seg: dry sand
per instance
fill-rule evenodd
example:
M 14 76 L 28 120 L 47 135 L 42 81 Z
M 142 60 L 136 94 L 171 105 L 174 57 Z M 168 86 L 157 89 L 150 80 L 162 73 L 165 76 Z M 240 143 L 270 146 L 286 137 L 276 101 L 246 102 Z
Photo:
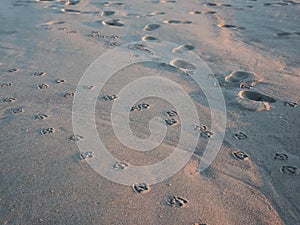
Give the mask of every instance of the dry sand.
M 0 224 L 238 224 L 300 224 L 300 181 L 299 177 L 300 119 L 300 107 L 292 103 L 299 103 L 300 69 L 300 1 L 264 1 L 260 0 L 207 2 L 194 0 L 161 1 L 157 0 L 138 1 L 60 0 L 1 0 L 0 5 L 0 126 L 0 193 Z M 193 49 L 210 67 L 219 82 L 226 100 L 227 112 L 227 125 L 226 134 L 221 150 L 212 165 L 201 174 L 197 169 L 206 141 L 201 139 L 193 157 L 183 170 L 163 182 L 153 185 L 147 193 L 135 193 L 132 188 L 114 183 L 100 176 L 83 160 L 79 160 L 77 144 L 68 138 L 72 135 L 72 94 L 64 98 L 65 93 L 73 93 L 86 68 L 99 56 L 120 44 L 142 40 L 152 40 L 151 36 L 180 45 L 188 44 L 187 48 Z M 143 76 L 154 74 L 164 75 L 183 85 L 195 101 L 202 123 L 209 126 L 210 120 L 209 108 L 201 91 L 185 74 L 169 66 L 161 67 L 154 63 L 133 65 L 120 70 L 106 86 L 106 90 L 113 94 L 130 81 Z M 109 121 L 109 102 L 99 101 L 97 107 L 97 119 L 98 131 L 110 152 L 122 160 L 142 165 L 159 161 L 171 152 L 178 140 L 176 126 L 171 128 L 164 144 L 153 152 L 143 155 L 127 149 L 114 137 Z M 149 102 L 156 107 L 132 115 L 132 127 L 137 136 L 146 137 L 150 133 L 145 127 L 152 117 L 172 107 L 167 102 Z M 173 196 L 181 197 L 172 201 L 183 204 L 183 208 L 170 205 Z M 46 135 L 41 135 L 41 130 L 46 128 Z M 66 81 L 57 84 L 57 78 Z

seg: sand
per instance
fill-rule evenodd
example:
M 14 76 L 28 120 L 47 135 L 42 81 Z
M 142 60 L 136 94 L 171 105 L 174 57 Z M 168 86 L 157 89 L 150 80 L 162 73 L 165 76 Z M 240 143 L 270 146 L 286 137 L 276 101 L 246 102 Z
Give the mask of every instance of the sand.
M 299 164 L 300 132 L 299 108 L 300 44 L 300 1 L 264 1 L 258 0 L 205 2 L 193 0 L 189 1 L 141 1 L 51 0 L 0 0 L 0 153 L 0 192 L 0 224 L 215 224 L 287 224 L 294 225 L 300 223 L 300 193 Z M 148 124 L 152 117 L 167 118 L 166 111 L 179 123 L 169 127 L 163 144 L 156 149 L 145 153 L 133 151 L 120 143 L 111 127 L 110 112 L 114 99 L 113 95 L 133 80 L 151 75 L 165 76 L 182 85 L 194 101 L 201 122 L 199 143 L 191 159 L 184 168 L 170 178 L 153 185 L 143 184 L 134 187 L 118 184 L 103 177 L 89 166 L 89 149 L 81 155 L 76 142 L 86 138 L 85 134 L 74 134 L 72 124 L 72 107 L 78 83 L 89 65 L 102 54 L 123 44 L 141 40 L 148 42 L 166 41 L 178 44 L 173 52 L 184 55 L 186 51 L 194 51 L 211 69 L 225 97 L 227 122 L 225 137 L 219 153 L 211 165 L 205 171 L 199 172 L 199 163 L 210 135 L 210 109 L 204 94 L 187 73 L 175 67 L 193 70 L 194 66 L 184 59 L 171 61 L 172 66 L 153 62 L 131 65 L 118 71 L 107 84 L 99 96 L 96 107 L 96 122 L 98 132 L 106 146 L 114 156 L 124 163 L 113 165 L 118 169 L 133 165 L 151 164 L 162 160 L 172 152 L 178 141 L 180 122 L 172 110 L 177 111 L 168 102 L 156 99 L 143 99 L 140 103 L 148 103 L 150 107 L 136 106 L 130 117 L 132 131 L 137 137 L 146 138 L 150 135 Z

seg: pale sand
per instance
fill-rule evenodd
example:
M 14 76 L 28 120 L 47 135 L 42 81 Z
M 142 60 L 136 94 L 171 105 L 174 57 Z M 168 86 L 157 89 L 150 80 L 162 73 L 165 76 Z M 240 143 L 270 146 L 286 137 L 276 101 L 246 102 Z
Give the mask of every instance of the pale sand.
M 299 177 L 300 119 L 300 108 L 284 102 L 299 103 L 300 49 L 300 1 L 221 1 L 208 4 L 198 1 L 118 1 L 124 3 L 84 0 L 68 1 L 1 0 L 0 7 L 0 84 L 0 143 L 1 199 L 0 224 L 273 224 L 300 224 L 300 181 Z M 72 95 L 64 98 L 65 93 L 75 92 L 77 84 L 86 69 L 98 56 L 120 44 L 141 40 L 154 40 L 155 38 L 176 43 L 196 52 L 211 68 L 219 82 L 225 97 L 227 109 L 227 124 L 226 135 L 221 150 L 212 165 L 200 174 L 197 169 L 206 141 L 202 138 L 193 157 L 183 170 L 167 180 L 152 186 L 147 193 L 135 193 L 132 188 L 111 182 L 97 174 L 85 161 L 78 158 L 78 146 L 69 138 L 72 134 Z M 170 67 L 159 67 L 154 63 L 137 64 L 120 70 L 106 86 L 102 94 L 114 94 L 129 82 L 146 74 L 162 74 L 183 85 L 195 101 L 202 123 L 209 126 L 210 114 L 204 95 L 186 75 Z M 119 159 L 138 165 L 156 162 L 169 155 L 178 140 L 178 126 L 172 127 L 164 144 L 157 149 L 144 155 L 126 148 L 114 137 L 109 121 L 110 102 L 99 101 L 97 107 L 97 118 L 98 131 L 110 151 Z M 161 116 L 161 112 L 172 108 L 167 103 L 148 100 L 153 107 L 131 117 L 133 132 L 140 137 L 147 137 L 150 133 L 145 127 L 153 116 Z M 171 196 L 178 196 L 188 200 L 183 208 L 168 205 Z M 235 157 L 234 153 L 241 151 L 248 155 L 244 160 Z M 43 130 L 50 134 L 40 135 L 43 128 L 55 128 Z M 250 73 L 233 73 L 237 71 L 245 71 Z

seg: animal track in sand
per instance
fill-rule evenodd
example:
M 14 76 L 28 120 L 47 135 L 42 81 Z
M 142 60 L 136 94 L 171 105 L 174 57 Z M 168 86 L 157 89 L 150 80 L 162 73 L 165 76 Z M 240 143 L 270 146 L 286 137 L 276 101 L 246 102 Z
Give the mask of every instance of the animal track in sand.
M 117 97 L 116 95 L 106 95 L 101 98 L 105 101 L 112 101 L 118 98 Z
M 232 5 L 230 4 L 222 4 L 219 6 L 228 7 L 232 7 Z
M 236 83 L 243 81 L 250 78 L 253 79 L 254 77 L 255 76 L 251 73 L 243 71 L 236 71 L 232 73 L 225 78 L 225 81 L 229 82 Z
M 55 129 L 53 128 L 43 128 L 41 131 L 41 133 L 42 135 L 51 134 L 55 132 Z
M 144 193 L 142 194 L 149 192 L 150 190 L 150 186 L 145 183 L 141 183 L 137 184 L 133 184 L 132 189 L 133 187 L 133 190 L 137 193 Z
M 10 103 L 15 102 L 16 99 L 12 97 L 8 98 L 5 98 L 1 101 L 3 102 Z
M 159 2 L 164 3 L 176 3 L 176 1 L 174 0 L 162 0 Z
M 173 117 L 178 115 L 176 111 L 174 110 L 168 110 L 170 111 L 166 111 L 165 114 L 165 115 L 169 117 Z
M 241 132 L 237 133 L 234 134 L 234 138 L 236 138 L 238 140 L 244 140 L 248 138 L 248 137 L 245 133 Z
M 67 81 L 62 79 L 57 79 L 56 78 L 55 83 L 59 84 L 64 83 Z
M 149 24 L 144 27 L 144 31 L 152 31 L 157 29 L 161 26 L 158 24 Z
M 70 9 L 63 8 L 62 10 L 61 8 L 61 12 L 73 14 L 78 14 L 76 15 L 81 14 L 81 11 L 80 10 Z
M 89 152 L 83 152 L 79 154 L 81 160 L 84 160 L 88 158 L 92 158 L 93 156 L 93 152 L 87 151 Z
M 191 11 L 187 14 L 195 15 L 198 14 L 202 14 L 202 12 L 200 11 Z
M 273 98 L 268 96 L 257 92 L 251 91 L 241 91 L 240 94 L 241 97 L 254 101 L 265 102 L 270 103 L 274 103 L 277 101 Z
M 69 137 L 69 140 L 74 141 L 79 141 L 83 139 L 83 136 L 79 135 L 77 135 L 73 134 L 73 135 Z
M 196 125 L 194 129 L 200 131 L 200 136 L 205 138 L 209 138 L 212 137 L 212 136 L 214 133 L 208 130 L 206 126 L 204 125 L 202 126 Z
M 153 16 L 160 15 L 164 15 L 167 13 L 160 11 L 155 11 L 157 12 L 152 12 L 146 15 L 147 16 Z
M 69 92 L 71 93 L 64 93 L 63 97 L 64 96 L 66 98 L 70 98 L 75 96 L 75 93 L 73 92 Z
M 192 64 L 181 59 L 175 59 L 171 61 L 170 64 L 171 65 L 177 68 L 179 68 L 185 70 L 195 70 L 196 68 L 196 66 Z
M 283 174 L 291 175 L 295 175 L 299 174 L 299 169 L 297 167 L 293 166 L 282 166 L 280 170 Z
M 15 68 L 11 69 L 9 69 L 8 72 L 10 73 L 14 73 L 19 71 L 19 69 Z
M 265 110 L 269 111 L 271 107 L 270 105 L 271 103 L 275 103 L 277 101 L 273 98 L 268 96 L 254 91 L 249 91 L 243 90 L 239 92 L 236 99 L 239 104 L 244 108 L 252 111 L 259 112 Z
M 110 16 L 115 14 L 115 11 L 103 11 L 101 14 L 101 16 Z
M 91 90 L 94 89 L 95 86 L 91 85 L 87 85 L 83 86 L 83 89 L 87 89 Z
M 16 108 L 12 109 L 12 112 L 15 114 L 24 112 L 24 108 L 22 107 L 18 107 L 20 108 Z
M 47 74 L 44 72 L 35 72 L 34 71 L 33 76 L 37 76 L 42 77 L 40 76 L 44 76 Z
M 66 5 L 75 5 L 80 3 L 80 0 L 66 0 L 65 6 Z
M 172 52 L 178 53 L 182 53 L 196 49 L 194 48 L 196 47 L 190 44 L 184 44 L 186 45 L 182 45 L 178 47 L 173 49 Z
M 169 119 L 167 119 L 165 120 L 166 124 L 170 126 L 174 126 L 178 124 L 178 121 L 173 118 Z
M 202 14 L 216 14 L 216 12 L 214 11 L 206 11 Z
M 289 106 L 295 108 L 298 104 L 295 102 L 289 102 L 285 101 L 284 104 L 284 106 Z
M 114 26 L 121 27 L 125 25 L 118 19 L 112 19 L 110 20 L 106 20 L 102 21 L 102 24 L 110 26 Z
M 168 24 L 192 24 L 192 22 L 190 21 L 174 20 L 164 20 L 163 23 Z
M 38 86 L 37 84 L 37 89 L 46 89 L 50 86 L 47 84 L 39 84 Z
M 218 24 L 218 27 L 223 28 L 235 30 L 245 30 L 245 27 L 238 27 L 234 25 L 228 24 Z
M 212 2 L 209 2 L 204 5 L 213 7 L 217 6 L 217 4 Z
M 101 4 L 101 5 L 106 7 L 113 6 L 120 6 L 124 4 L 120 2 L 104 2 L 102 3 Z
M 232 155 L 237 159 L 241 160 L 245 160 L 249 158 L 249 157 L 245 152 L 241 151 L 236 151 L 232 152 Z
M 0 83 L 0 88 L 8 87 L 12 86 L 12 83 L 10 82 L 6 83 Z
M 275 153 L 274 159 L 277 160 L 283 160 L 281 161 L 286 160 L 288 159 L 288 155 L 283 153 Z
M 142 103 L 131 107 L 130 111 L 142 111 L 144 109 L 149 109 L 150 107 L 150 105 L 145 103 Z
M 113 168 L 119 170 L 124 170 L 130 165 L 128 163 L 120 161 L 118 161 L 114 163 Z
M 280 38 L 289 37 L 295 35 L 300 35 L 300 32 L 292 32 L 294 33 L 288 32 L 278 32 L 280 33 L 276 33 L 275 36 Z
M 153 36 L 146 35 L 142 37 L 141 40 L 145 41 L 154 42 L 159 40 L 159 39 Z
M 188 202 L 188 200 L 182 197 L 178 196 L 172 196 L 167 203 L 168 205 L 180 208 L 185 207 Z
M 34 115 L 34 119 L 44 120 L 44 119 L 48 118 L 48 115 L 41 113 Z

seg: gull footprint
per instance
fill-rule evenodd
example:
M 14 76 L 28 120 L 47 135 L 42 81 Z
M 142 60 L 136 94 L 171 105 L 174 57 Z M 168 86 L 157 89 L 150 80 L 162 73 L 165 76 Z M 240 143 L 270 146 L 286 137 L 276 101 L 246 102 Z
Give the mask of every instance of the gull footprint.
M 92 158 L 93 156 L 93 152 L 87 151 L 89 152 L 81 152 L 79 155 L 81 160 L 84 160 L 88 158 Z
M 51 134 L 55 132 L 55 129 L 53 128 L 43 128 L 41 131 L 41 133 L 42 135 Z
M 145 103 L 140 103 L 142 104 L 139 104 L 135 106 L 131 107 L 130 111 L 142 111 L 144 109 L 149 109 L 150 107 L 150 105 Z
M 167 203 L 168 205 L 173 206 L 180 208 L 184 207 L 188 202 L 188 200 L 182 197 L 178 196 L 172 196 Z
M 235 133 L 234 136 L 237 140 L 244 140 L 248 138 L 248 137 L 245 133 L 241 132 L 237 133 Z
M 1 88 L 8 87 L 12 86 L 12 83 L 8 82 L 9 83 L 0 83 L 0 86 Z
M 56 78 L 55 83 L 59 84 L 64 83 L 67 81 L 63 79 L 57 79 Z
M 18 107 L 20 108 L 16 108 L 12 109 L 12 112 L 15 114 L 24 112 L 24 108 L 22 107 Z
M 73 134 L 73 135 L 69 137 L 69 140 L 74 141 L 79 141 L 83 139 L 83 136 Z
M 44 119 L 48 118 L 48 115 L 42 113 L 38 113 L 40 114 L 34 115 L 34 119 L 44 120 Z
M 212 137 L 212 136 L 214 133 L 210 131 L 208 131 L 206 126 L 204 125 L 202 126 L 196 125 L 195 130 L 199 130 L 200 132 L 200 136 L 205 138 L 209 138 Z
M 73 92 L 69 92 L 71 93 L 64 93 L 63 97 L 64 96 L 66 98 L 70 98 L 75 96 L 75 93 Z
M 113 166 L 114 169 L 123 170 L 124 170 L 130 165 L 128 163 L 119 161 L 117 162 L 115 162 Z
M 237 159 L 241 160 L 245 160 L 249 158 L 249 157 L 245 152 L 241 151 L 236 151 L 231 154 Z
M 288 159 L 288 155 L 283 153 L 275 153 L 274 159 L 277 160 L 287 160 Z
M 39 76 L 40 77 L 46 75 L 46 73 L 44 72 L 35 72 L 34 71 L 33 76 Z
M 4 98 L 2 101 L 7 103 L 11 103 L 16 101 L 16 99 L 12 97 L 8 98 Z
M 297 175 L 299 172 L 298 168 L 294 166 L 283 166 L 281 167 L 281 171 L 283 174 L 292 175 Z
M 177 112 L 173 110 L 172 110 L 165 112 L 165 115 L 169 117 L 172 117 L 177 116 Z
M 106 95 L 101 98 L 105 101 L 112 101 L 118 98 L 117 97 L 116 95 Z
M 289 106 L 294 108 L 298 105 L 297 104 L 296 102 L 289 102 L 285 101 L 284 104 L 284 106 Z
M 37 89 L 46 89 L 50 86 L 47 84 L 39 84 L 38 86 L 37 84 Z
M 166 119 L 165 121 L 167 125 L 172 126 L 179 124 L 178 123 L 178 121 L 173 118 L 169 119 Z
M 14 73 L 19 71 L 19 69 L 15 68 L 11 69 L 9 69 L 8 72 L 10 73 Z
M 142 194 L 146 193 L 150 191 L 150 186 L 145 183 L 141 183 L 137 184 L 133 184 L 132 189 L 133 187 L 133 190 L 137 193 L 142 193 Z

